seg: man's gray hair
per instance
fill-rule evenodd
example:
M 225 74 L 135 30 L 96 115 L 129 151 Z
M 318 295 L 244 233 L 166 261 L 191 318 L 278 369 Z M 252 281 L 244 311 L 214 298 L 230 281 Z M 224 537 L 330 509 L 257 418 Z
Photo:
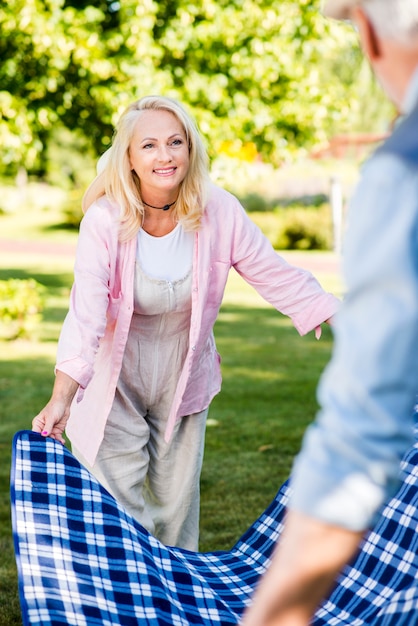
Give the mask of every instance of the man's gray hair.
M 377 31 L 381 36 L 389 38 L 408 45 L 416 45 L 418 48 L 418 0 L 360 0 L 359 3 L 364 9 Z

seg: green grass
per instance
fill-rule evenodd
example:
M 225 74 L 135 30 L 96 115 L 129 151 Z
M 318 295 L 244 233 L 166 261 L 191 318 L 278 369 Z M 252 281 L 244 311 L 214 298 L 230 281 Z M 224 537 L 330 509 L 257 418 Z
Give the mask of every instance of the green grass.
M 218 349 L 222 356 L 223 387 L 221 392 L 212 403 L 209 415 L 211 425 L 207 430 L 205 458 L 202 475 L 201 534 L 201 550 L 229 548 L 265 508 L 289 473 L 293 458 L 298 450 L 304 430 L 316 413 L 315 391 L 320 373 L 329 357 L 332 338 L 329 328 L 324 329 L 322 341 L 318 342 L 311 336 L 300 338 L 289 321 L 261 302 L 258 307 L 245 301 L 244 294 L 241 304 L 229 304 L 227 294 L 215 328 Z M 231 289 L 239 279 L 231 275 Z
M 273 310 L 232 271 L 215 331 L 218 348 L 222 356 L 223 389 L 211 404 L 201 485 L 201 547 L 203 551 L 229 548 L 266 507 L 289 472 L 294 455 L 298 452 L 304 430 L 316 413 L 315 390 L 319 376 L 330 355 L 332 336 L 328 326 L 324 329 L 321 341 L 316 341 L 312 334 L 301 339 L 288 320 Z M 32 276 L 47 287 L 46 310 L 36 338 L 32 341 L 0 342 L 0 626 L 21 625 L 10 518 L 9 481 L 12 437 L 16 431 L 30 427 L 32 418 L 48 399 L 52 387 L 54 358 L 59 330 L 67 308 L 69 289 L 72 278 L 72 258 L 42 255 L 0 254 L 0 278 Z M 73 235 L 49 229 L 42 219 L 41 224 L 31 215 L 32 228 L 25 230 L 25 236 L 56 241 L 57 237 L 73 242 Z M 320 279 L 325 288 L 338 293 L 338 278 L 324 274 Z M 8 224 L 6 237 L 16 236 L 10 218 L 6 216 Z
M 47 257 L 42 260 L 38 257 L 10 255 L 7 265 L 2 254 L 0 257 L 0 279 L 6 279 L 12 276 L 20 278 L 32 276 L 47 287 L 48 294 L 44 319 L 39 328 L 38 338 L 32 341 L 0 342 L 0 534 L 0 626 L 21 625 L 20 609 L 17 591 L 17 581 L 10 519 L 9 478 L 11 455 L 11 443 L 14 433 L 21 429 L 30 428 L 32 418 L 48 399 L 52 387 L 53 377 L 53 366 L 59 329 L 66 311 L 71 275 L 71 263 L 67 260 L 67 267 L 60 269 L 61 263 L 53 263 L 54 271 L 51 267 L 52 258 Z

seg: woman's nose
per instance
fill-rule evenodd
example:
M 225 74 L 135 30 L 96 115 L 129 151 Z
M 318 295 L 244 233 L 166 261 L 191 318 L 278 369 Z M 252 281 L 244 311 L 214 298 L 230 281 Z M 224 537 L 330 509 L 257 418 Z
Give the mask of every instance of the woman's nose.
M 163 146 L 159 146 L 158 153 L 158 157 L 160 161 L 166 162 L 171 161 L 172 157 L 168 146 L 162 145 Z

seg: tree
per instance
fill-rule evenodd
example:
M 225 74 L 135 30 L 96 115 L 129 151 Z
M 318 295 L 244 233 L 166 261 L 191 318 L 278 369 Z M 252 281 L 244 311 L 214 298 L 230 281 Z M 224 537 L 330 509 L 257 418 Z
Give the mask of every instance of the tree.
M 192 3 L 187 0 L 162 0 L 142 4 L 139 18 L 137 3 L 121 5 L 121 26 L 133 72 L 132 93 L 138 96 L 153 90 L 147 77 L 155 81 L 157 88 L 180 98 L 190 106 L 215 153 L 224 141 L 238 143 L 253 142 L 262 155 L 277 163 L 292 151 L 324 140 L 333 129 L 351 115 L 354 90 L 348 91 L 335 71 L 334 60 L 344 56 L 346 64 L 345 73 L 355 77 L 361 60 L 354 31 L 325 19 L 320 14 L 318 0 L 202 0 Z M 137 28 L 136 35 L 129 37 L 128 32 L 146 12 L 150 30 Z M 153 71 L 147 71 L 146 63 L 152 61 Z
M 114 125 L 122 110 L 135 98 L 151 93 L 171 95 L 183 101 L 196 117 L 212 152 L 217 152 L 224 143 L 253 144 L 263 157 L 277 163 L 293 151 L 323 141 L 327 135 L 349 120 L 357 100 L 354 77 L 361 66 L 354 33 L 321 17 L 318 0 L 198 0 L 192 3 L 188 0 L 126 0 L 119 4 L 117 0 L 43 0 L 9 0 L 0 10 L 0 103 L 1 109 L 0 132 L 3 148 L 3 164 L 10 167 L 18 163 L 42 173 L 45 168 L 45 148 L 55 126 L 64 126 L 82 137 L 86 147 L 100 154 L 110 143 Z M 342 57 L 345 61 L 343 82 L 334 70 Z
M 63 0 L 10 0 L 0 11 L 0 83 L 2 87 L 0 94 L 1 111 L 0 132 L 3 148 L 3 164 L 22 163 L 28 170 L 37 167 L 42 174 L 42 163 L 37 162 L 37 158 L 45 153 L 45 148 L 52 129 L 60 124 L 87 137 L 93 141 L 102 135 L 104 129 L 110 134 L 112 129 L 108 108 L 97 99 L 92 91 L 95 86 L 110 84 L 114 70 L 112 62 L 106 61 L 107 47 L 99 36 L 106 16 L 101 10 L 88 5 L 83 12 L 63 5 Z

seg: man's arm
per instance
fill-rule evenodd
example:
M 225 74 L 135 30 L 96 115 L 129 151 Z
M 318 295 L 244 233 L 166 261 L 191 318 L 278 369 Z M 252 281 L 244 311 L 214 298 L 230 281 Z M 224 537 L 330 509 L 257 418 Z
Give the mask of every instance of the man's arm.
M 399 462 L 413 441 L 412 410 L 416 393 L 416 373 L 418 369 L 418 272 L 416 260 L 418 181 L 401 160 L 384 155 L 375 158 L 369 163 L 351 204 L 349 224 L 345 242 L 345 280 L 348 290 L 334 327 L 335 338 L 332 358 L 321 378 L 318 394 L 320 410 L 305 434 L 303 444 L 292 470 L 292 493 L 285 528 L 271 565 L 254 596 L 254 604 L 245 616 L 243 626 L 306 626 L 319 603 L 329 592 L 337 574 L 354 553 L 365 529 L 374 525 L 379 508 L 399 487 Z
M 316 608 L 331 589 L 338 574 L 346 563 L 352 558 L 364 533 L 351 531 L 335 526 L 325 524 L 298 512 L 290 510 L 287 515 L 284 530 L 270 566 L 255 593 L 253 604 L 244 615 L 242 626 L 307 626 Z

